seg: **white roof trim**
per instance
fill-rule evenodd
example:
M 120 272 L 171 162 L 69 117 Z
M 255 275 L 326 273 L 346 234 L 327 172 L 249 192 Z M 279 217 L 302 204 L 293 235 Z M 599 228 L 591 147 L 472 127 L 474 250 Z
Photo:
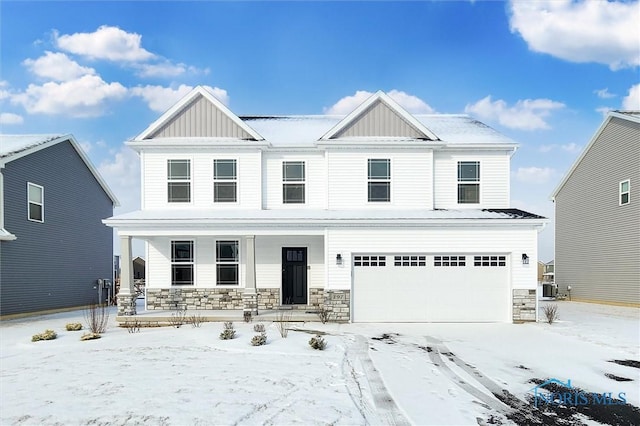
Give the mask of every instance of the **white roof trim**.
M 65 134 L 44 143 L 38 144 L 18 152 L 14 154 L 10 154 L 6 157 L 0 159 L 0 164 L 2 165 L 47 148 L 62 142 L 69 141 L 84 162 L 99 184 L 111 200 L 114 206 L 121 206 L 116 196 L 109 187 L 89 158 L 80 146 L 72 134 Z
M 332 138 L 354 121 L 375 102 L 380 100 L 397 113 L 426 137 L 427 138 L 436 141 L 440 139 L 432 132 L 385 93 L 379 90 L 371 96 L 353 111 L 320 138 L 320 140 L 327 140 Z
M 200 94 L 204 97 L 220 110 L 237 125 L 247 132 L 256 140 L 264 140 L 264 138 L 249 126 L 236 115 L 213 95 L 209 90 L 202 86 L 197 86 L 181 99 L 149 126 L 144 131 L 134 138 L 134 140 L 143 140 L 167 123 L 180 112 Z
M 596 141 L 600 136 L 611 120 L 613 118 L 617 118 L 634 122 L 640 123 L 640 117 L 632 116 L 634 115 L 623 114 L 616 111 L 610 111 L 605 119 L 580 155 L 558 185 L 550 196 L 550 200 L 554 201 L 560 190 L 561 190 L 575 170 L 587 154 Z
M 3 228 L 0 228 L 0 241 L 11 241 L 16 239 L 17 237 L 13 234 Z

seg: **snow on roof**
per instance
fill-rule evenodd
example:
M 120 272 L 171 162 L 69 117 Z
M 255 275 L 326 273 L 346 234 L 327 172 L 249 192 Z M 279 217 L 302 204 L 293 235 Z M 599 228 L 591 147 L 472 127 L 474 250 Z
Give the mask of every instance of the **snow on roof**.
M 343 119 L 343 116 L 329 115 L 302 115 L 298 116 L 251 116 L 239 117 L 274 146 L 311 146 L 319 140 L 321 136 L 327 132 Z M 469 143 L 482 143 L 515 144 L 513 140 L 503 135 L 492 128 L 466 115 L 448 114 L 417 114 L 413 116 L 435 134 L 444 144 Z
M 12 135 L 0 134 L 0 158 L 3 158 L 11 156 L 36 146 L 41 145 L 63 136 L 58 134 L 52 135 L 43 134 L 21 135 Z

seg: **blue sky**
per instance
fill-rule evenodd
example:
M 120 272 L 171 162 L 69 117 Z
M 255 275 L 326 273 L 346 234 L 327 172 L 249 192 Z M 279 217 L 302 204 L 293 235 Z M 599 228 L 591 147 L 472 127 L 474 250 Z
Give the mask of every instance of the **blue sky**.
M 393 2 L 176 2 L 166 1 L 58 2 L 0 1 L 0 132 L 5 133 L 73 133 L 122 202 L 120 213 L 138 208 L 138 167 L 136 155 L 122 144 L 139 133 L 195 85 L 208 85 L 237 115 L 347 113 L 370 93 L 384 89 L 411 112 L 468 113 L 522 144 L 512 161 L 512 206 L 554 218 L 549 196 L 602 122 L 607 109 L 640 109 L 640 6 L 638 1 L 554 1 L 485 2 L 421 1 Z M 540 236 L 540 260 L 553 259 L 553 223 Z

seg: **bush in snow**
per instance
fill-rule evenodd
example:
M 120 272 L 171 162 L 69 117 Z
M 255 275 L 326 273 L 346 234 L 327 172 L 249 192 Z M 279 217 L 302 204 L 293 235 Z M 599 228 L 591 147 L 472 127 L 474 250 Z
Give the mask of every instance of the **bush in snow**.
M 81 323 L 67 323 L 65 327 L 67 331 L 78 331 L 82 329 L 83 327 Z
M 256 335 L 252 338 L 251 343 L 254 346 L 260 346 L 266 344 L 267 337 L 266 333 L 262 332 L 262 333 Z
M 32 336 L 32 342 L 34 342 L 44 340 L 52 340 L 57 338 L 57 334 L 54 330 L 47 329 L 42 333 L 36 334 Z
M 253 328 L 255 332 L 261 333 L 265 332 L 265 328 L 264 324 L 260 323 L 259 324 L 255 324 Z
M 234 327 L 232 322 L 224 322 L 224 328 L 222 333 L 220 333 L 220 339 L 225 340 L 233 339 L 235 336 L 235 332 Z
M 105 332 L 109 319 L 109 313 L 105 305 L 91 304 L 85 309 L 84 313 L 84 317 L 87 324 L 89 330 L 93 333 L 100 334 Z
M 245 322 L 248 323 L 252 321 L 252 312 L 250 311 L 244 311 L 243 315 L 244 319 Z
M 558 318 L 557 305 L 553 304 L 548 304 L 543 307 L 543 312 L 548 323 L 551 324 Z
M 317 336 L 311 338 L 309 342 L 309 345 L 314 349 L 319 350 L 323 350 L 325 349 L 327 344 L 325 340 L 319 335 L 315 335 Z
M 101 335 L 97 333 L 90 332 L 82 335 L 80 340 L 82 341 L 98 339 L 101 338 Z

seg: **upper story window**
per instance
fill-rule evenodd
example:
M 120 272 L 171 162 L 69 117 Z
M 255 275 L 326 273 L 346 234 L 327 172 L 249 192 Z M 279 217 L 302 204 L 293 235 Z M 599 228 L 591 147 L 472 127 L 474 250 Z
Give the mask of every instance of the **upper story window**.
M 458 204 L 476 204 L 480 202 L 480 162 L 476 161 L 460 161 L 458 164 Z
M 194 275 L 193 271 L 194 267 L 194 241 L 171 241 L 171 285 L 194 285 Z
M 215 159 L 213 165 L 214 163 L 214 203 L 233 202 L 237 202 L 237 165 L 235 159 Z
M 33 221 L 40 222 L 44 222 L 44 189 L 42 186 L 28 182 L 27 184 L 28 212 L 28 220 Z
M 390 170 L 390 159 L 368 159 L 368 202 L 390 202 L 390 185 L 391 181 Z
M 283 203 L 286 204 L 305 203 L 305 162 L 301 161 L 283 161 Z
M 239 269 L 239 241 L 235 240 L 229 241 L 216 241 L 216 281 L 217 285 L 238 285 Z
M 621 205 L 625 205 L 630 203 L 630 180 L 625 180 L 620 182 L 619 187 L 619 204 Z
M 168 203 L 187 203 L 191 201 L 191 179 L 190 160 L 168 160 L 167 167 L 168 191 Z

